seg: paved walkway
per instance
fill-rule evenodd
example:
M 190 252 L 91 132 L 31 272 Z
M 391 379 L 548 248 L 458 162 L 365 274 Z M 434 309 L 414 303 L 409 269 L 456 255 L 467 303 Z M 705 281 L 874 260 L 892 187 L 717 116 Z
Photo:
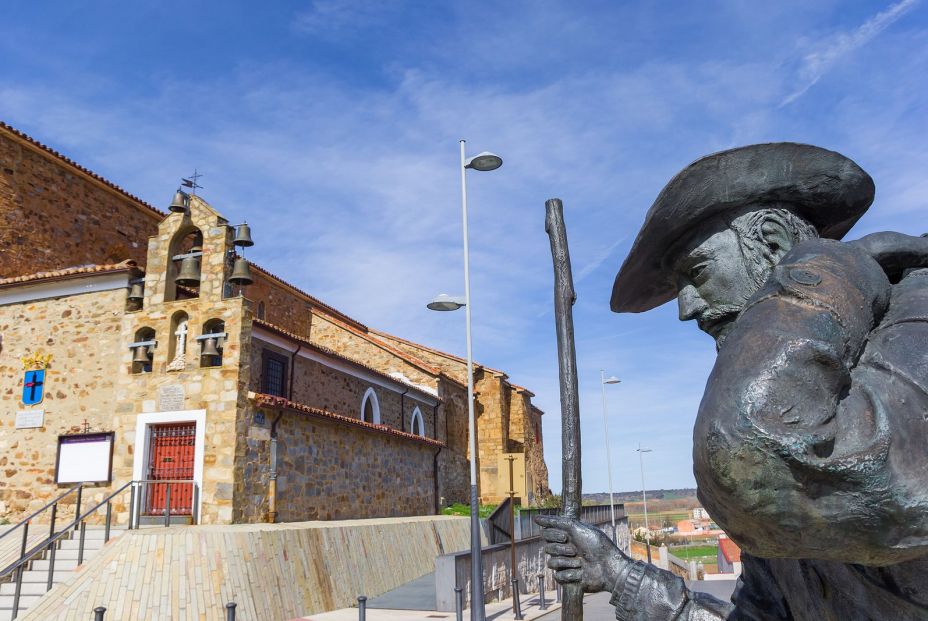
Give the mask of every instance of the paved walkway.
M 366 614 L 367 621 L 417 621 L 429 619 L 446 619 L 450 621 L 454 621 L 456 617 L 455 612 L 437 612 L 432 610 L 386 609 L 368 607 Z M 547 619 L 558 619 L 560 604 L 548 600 L 548 606 L 546 610 L 539 610 L 537 595 L 523 596 L 522 603 L 523 616 L 526 621 L 532 621 L 543 617 Z M 358 621 L 360 611 L 355 607 L 303 617 L 291 621 Z M 511 599 L 486 604 L 486 615 L 487 621 L 510 621 L 513 617 Z M 470 618 L 470 609 L 465 609 L 462 616 L 466 620 Z M 552 612 L 557 612 L 557 616 L 550 616 Z M 605 601 L 608 605 L 608 596 Z
M 370 599 L 367 603 L 367 609 L 419 610 L 436 610 L 437 604 L 435 577 L 436 573 L 432 572 L 381 595 Z

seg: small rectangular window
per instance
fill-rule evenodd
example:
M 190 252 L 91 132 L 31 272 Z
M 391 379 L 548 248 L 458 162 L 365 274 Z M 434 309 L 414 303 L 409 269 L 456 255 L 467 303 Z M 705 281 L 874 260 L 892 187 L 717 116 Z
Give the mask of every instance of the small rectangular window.
M 287 366 L 287 359 L 284 357 L 264 349 L 263 356 L 262 392 L 266 394 L 285 397 Z

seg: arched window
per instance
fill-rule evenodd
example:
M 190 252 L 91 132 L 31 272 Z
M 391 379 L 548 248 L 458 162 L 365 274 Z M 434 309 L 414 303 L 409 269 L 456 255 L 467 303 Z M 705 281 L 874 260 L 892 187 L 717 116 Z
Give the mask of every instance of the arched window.
M 257 307 L 256 315 L 258 319 L 263 320 L 265 319 L 265 305 L 264 301 L 259 301 Z
M 201 231 L 195 227 L 191 226 L 177 230 L 169 246 L 169 250 L 165 289 L 165 301 L 194 298 L 198 297 L 200 287 L 203 244 L 203 237 Z
M 202 334 L 198 339 L 200 346 L 200 367 L 217 367 L 222 365 L 222 353 L 225 340 L 224 322 L 219 319 L 213 319 L 208 321 L 204 324 Z
M 361 407 L 361 420 L 377 424 L 381 423 L 379 400 L 373 388 L 368 388 L 363 397 Z
M 168 357 L 169 362 L 167 368 L 168 371 L 182 371 L 186 368 L 187 352 L 187 345 L 189 337 L 189 319 L 186 313 L 182 311 L 178 311 L 172 316 L 171 323 L 171 331 L 169 344 Z
M 418 406 L 416 406 L 413 411 L 410 417 L 410 424 L 409 428 L 411 433 L 423 437 L 426 435 L 424 422 L 422 414 Z
M 132 347 L 133 352 L 132 373 L 136 374 L 145 373 L 150 373 L 152 370 L 152 362 L 155 345 L 140 345 Z M 134 343 L 142 343 L 155 341 L 156 334 L 154 329 L 147 327 L 143 327 L 136 331 L 134 338 Z

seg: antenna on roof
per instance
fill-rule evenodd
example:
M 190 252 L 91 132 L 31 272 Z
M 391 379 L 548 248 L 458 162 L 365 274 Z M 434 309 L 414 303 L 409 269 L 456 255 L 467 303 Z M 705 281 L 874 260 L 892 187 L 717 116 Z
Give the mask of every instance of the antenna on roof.
M 182 178 L 181 186 L 191 188 L 191 192 L 195 197 L 196 193 L 196 189 L 204 187 L 198 184 L 198 179 L 204 175 L 197 172 L 196 168 L 194 172 L 189 178 Z

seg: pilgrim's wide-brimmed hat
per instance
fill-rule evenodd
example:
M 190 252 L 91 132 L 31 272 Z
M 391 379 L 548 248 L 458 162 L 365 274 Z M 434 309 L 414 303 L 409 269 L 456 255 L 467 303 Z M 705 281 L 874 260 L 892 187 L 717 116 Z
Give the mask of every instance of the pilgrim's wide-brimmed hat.
M 647 213 L 644 223 L 615 279 L 610 305 L 614 312 L 644 312 L 671 300 L 677 293 L 673 275 L 667 266 L 673 262 L 666 255 L 703 222 L 715 216 L 753 204 L 761 208 L 767 204 L 784 203 L 791 205 L 795 212 L 816 227 L 821 238 L 841 239 L 870 206 L 874 197 L 874 183 L 870 176 L 853 161 L 838 153 L 810 145 L 784 142 L 752 145 L 708 155 L 687 166 L 665 186 Z

